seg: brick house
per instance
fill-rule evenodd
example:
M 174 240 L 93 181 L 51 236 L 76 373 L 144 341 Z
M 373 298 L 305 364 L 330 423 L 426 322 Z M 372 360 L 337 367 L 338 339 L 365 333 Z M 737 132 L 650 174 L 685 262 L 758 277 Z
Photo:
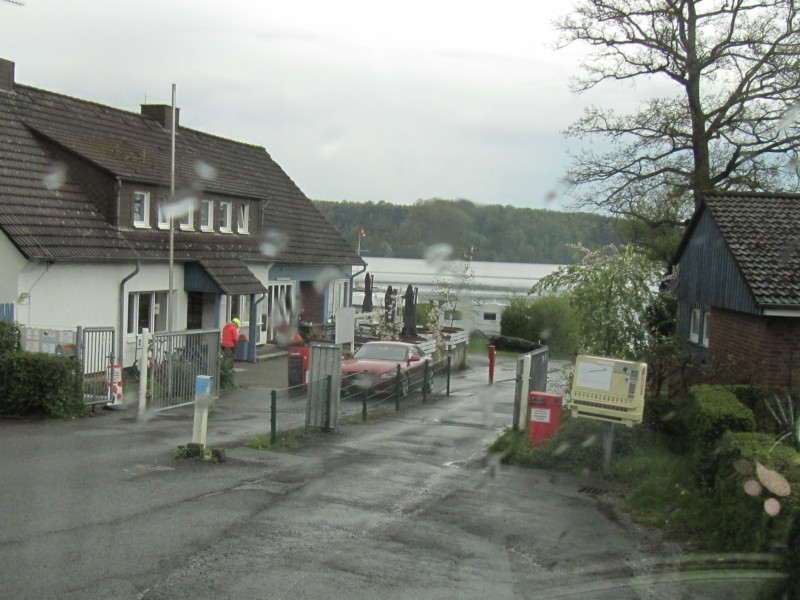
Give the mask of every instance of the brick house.
M 800 195 L 740 193 L 714 193 L 706 196 L 702 205 L 695 213 L 678 249 L 671 269 L 678 274 L 672 286 L 678 302 L 677 333 L 698 360 L 711 364 L 733 364 L 742 369 L 750 369 L 764 385 L 793 388 L 800 380 Z
M 340 306 L 350 305 L 353 266 L 365 263 L 263 148 L 193 130 L 179 124 L 180 112 L 175 110 L 175 195 L 187 209 L 173 215 L 173 268 L 169 268 L 172 167 L 172 106 L 142 104 L 140 112 L 130 112 L 16 83 L 13 61 L 0 60 L 0 304 L 4 313 L 23 325 L 44 327 L 115 326 L 124 366 L 132 365 L 137 339 L 143 327 L 156 331 L 167 329 L 167 312 L 171 313 L 172 330 L 218 328 L 235 315 L 242 320 L 242 328 L 259 345 L 270 341 L 302 308 L 305 320 L 322 323 Z M 171 271 L 175 306 L 165 311 Z

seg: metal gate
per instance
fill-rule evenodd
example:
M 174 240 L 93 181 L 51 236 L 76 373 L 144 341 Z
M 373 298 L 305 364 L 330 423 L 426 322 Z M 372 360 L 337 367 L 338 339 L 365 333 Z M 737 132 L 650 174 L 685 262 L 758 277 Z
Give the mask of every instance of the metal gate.
M 308 379 L 308 397 L 306 419 L 306 427 L 318 427 L 331 430 L 336 428 L 338 417 L 340 386 L 341 357 L 342 349 L 340 345 L 320 343 L 312 343 L 310 351 L 310 363 Z
M 549 349 L 546 345 L 536 350 L 518 357 L 517 361 L 514 406 L 512 425 L 514 429 L 527 427 L 526 418 L 529 393 L 533 391 L 546 392 L 548 367 Z
M 194 404 L 196 376 L 200 375 L 211 376 L 211 397 L 218 397 L 220 356 L 220 330 L 210 330 L 154 333 L 150 338 L 147 352 L 148 364 L 147 375 L 148 409 L 158 411 Z
M 76 338 L 77 345 L 76 353 L 82 366 L 82 383 L 84 404 L 105 404 L 113 402 L 110 376 L 115 372 L 114 368 L 117 362 L 115 355 L 115 329 L 111 327 L 78 327 Z

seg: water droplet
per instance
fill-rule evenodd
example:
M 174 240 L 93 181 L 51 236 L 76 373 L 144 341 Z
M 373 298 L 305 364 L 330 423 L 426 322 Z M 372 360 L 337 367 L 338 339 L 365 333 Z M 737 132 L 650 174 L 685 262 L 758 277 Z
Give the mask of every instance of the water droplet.
M 341 273 L 337 269 L 331 268 L 324 268 L 314 282 L 314 288 L 317 293 L 323 294 L 327 291 L 329 284 L 343 277 Z
M 563 454 L 565 452 L 570 448 L 570 443 L 568 442 L 563 442 L 554 450 L 554 454 L 557 455 Z
M 425 261 L 438 273 L 446 271 L 448 267 L 448 263 L 451 259 L 453 254 L 453 248 L 448 244 L 441 243 L 433 245 L 426 249 L 424 257 Z
M 67 168 L 63 163 L 55 162 L 51 166 L 47 173 L 43 176 L 43 182 L 46 188 L 50 190 L 58 190 L 65 184 L 67 175 Z
M 273 229 L 268 229 L 263 234 L 259 246 L 261 253 L 268 257 L 274 258 L 279 256 L 284 251 L 288 245 L 289 241 L 288 235 L 281 231 Z
M 747 480 L 744 485 L 744 489 L 745 493 L 751 496 L 756 497 L 761 495 L 762 490 L 762 486 L 758 481 L 754 480 Z
M 767 514 L 773 517 L 777 516 L 780 512 L 781 508 L 780 502 L 776 499 L 772 498 L 768 498 L 764 503 L 764 509 Z
M 783 129 L 786 129 L 794 126 L 795 122 L 800 114 L 800 104 L 794 104 L 784 113 L 779 122 L 779 126 Z
M 208 164 L 203 161 L 197 161 L 195 164 L 195 172 L 200 179 L 208 181 L 216 179 L 217 173 L 216 168 Z
M 176 197 L 175 201 L 167 205 L 167 210 L 170 211 L 174 219 L 180 219 L 194 212 L 197 208 L 199 204 L 198 200 L 195 196 L 188 195 L 184 196 L 180 196 Z

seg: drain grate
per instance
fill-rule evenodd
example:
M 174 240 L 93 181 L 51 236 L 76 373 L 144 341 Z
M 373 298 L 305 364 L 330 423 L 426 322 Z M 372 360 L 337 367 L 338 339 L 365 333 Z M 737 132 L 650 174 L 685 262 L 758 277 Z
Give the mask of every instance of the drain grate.
M 609 490 L 597 487 L 586 486 L 579 489 L 578 492 L 580 493 L 592 495 L 604 495 L 609 493 Z

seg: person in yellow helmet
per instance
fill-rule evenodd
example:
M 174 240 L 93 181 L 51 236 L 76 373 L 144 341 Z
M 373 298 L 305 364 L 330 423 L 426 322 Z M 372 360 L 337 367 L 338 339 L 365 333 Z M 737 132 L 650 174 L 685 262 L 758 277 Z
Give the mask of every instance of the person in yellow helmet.
M 239 333 L 238 329 L 240 325 L 240 320 L 235 317 L 223 328 L 221 345 L 223 357 L 232 361 L 234 358 L 235 347 L 239 338 Z

